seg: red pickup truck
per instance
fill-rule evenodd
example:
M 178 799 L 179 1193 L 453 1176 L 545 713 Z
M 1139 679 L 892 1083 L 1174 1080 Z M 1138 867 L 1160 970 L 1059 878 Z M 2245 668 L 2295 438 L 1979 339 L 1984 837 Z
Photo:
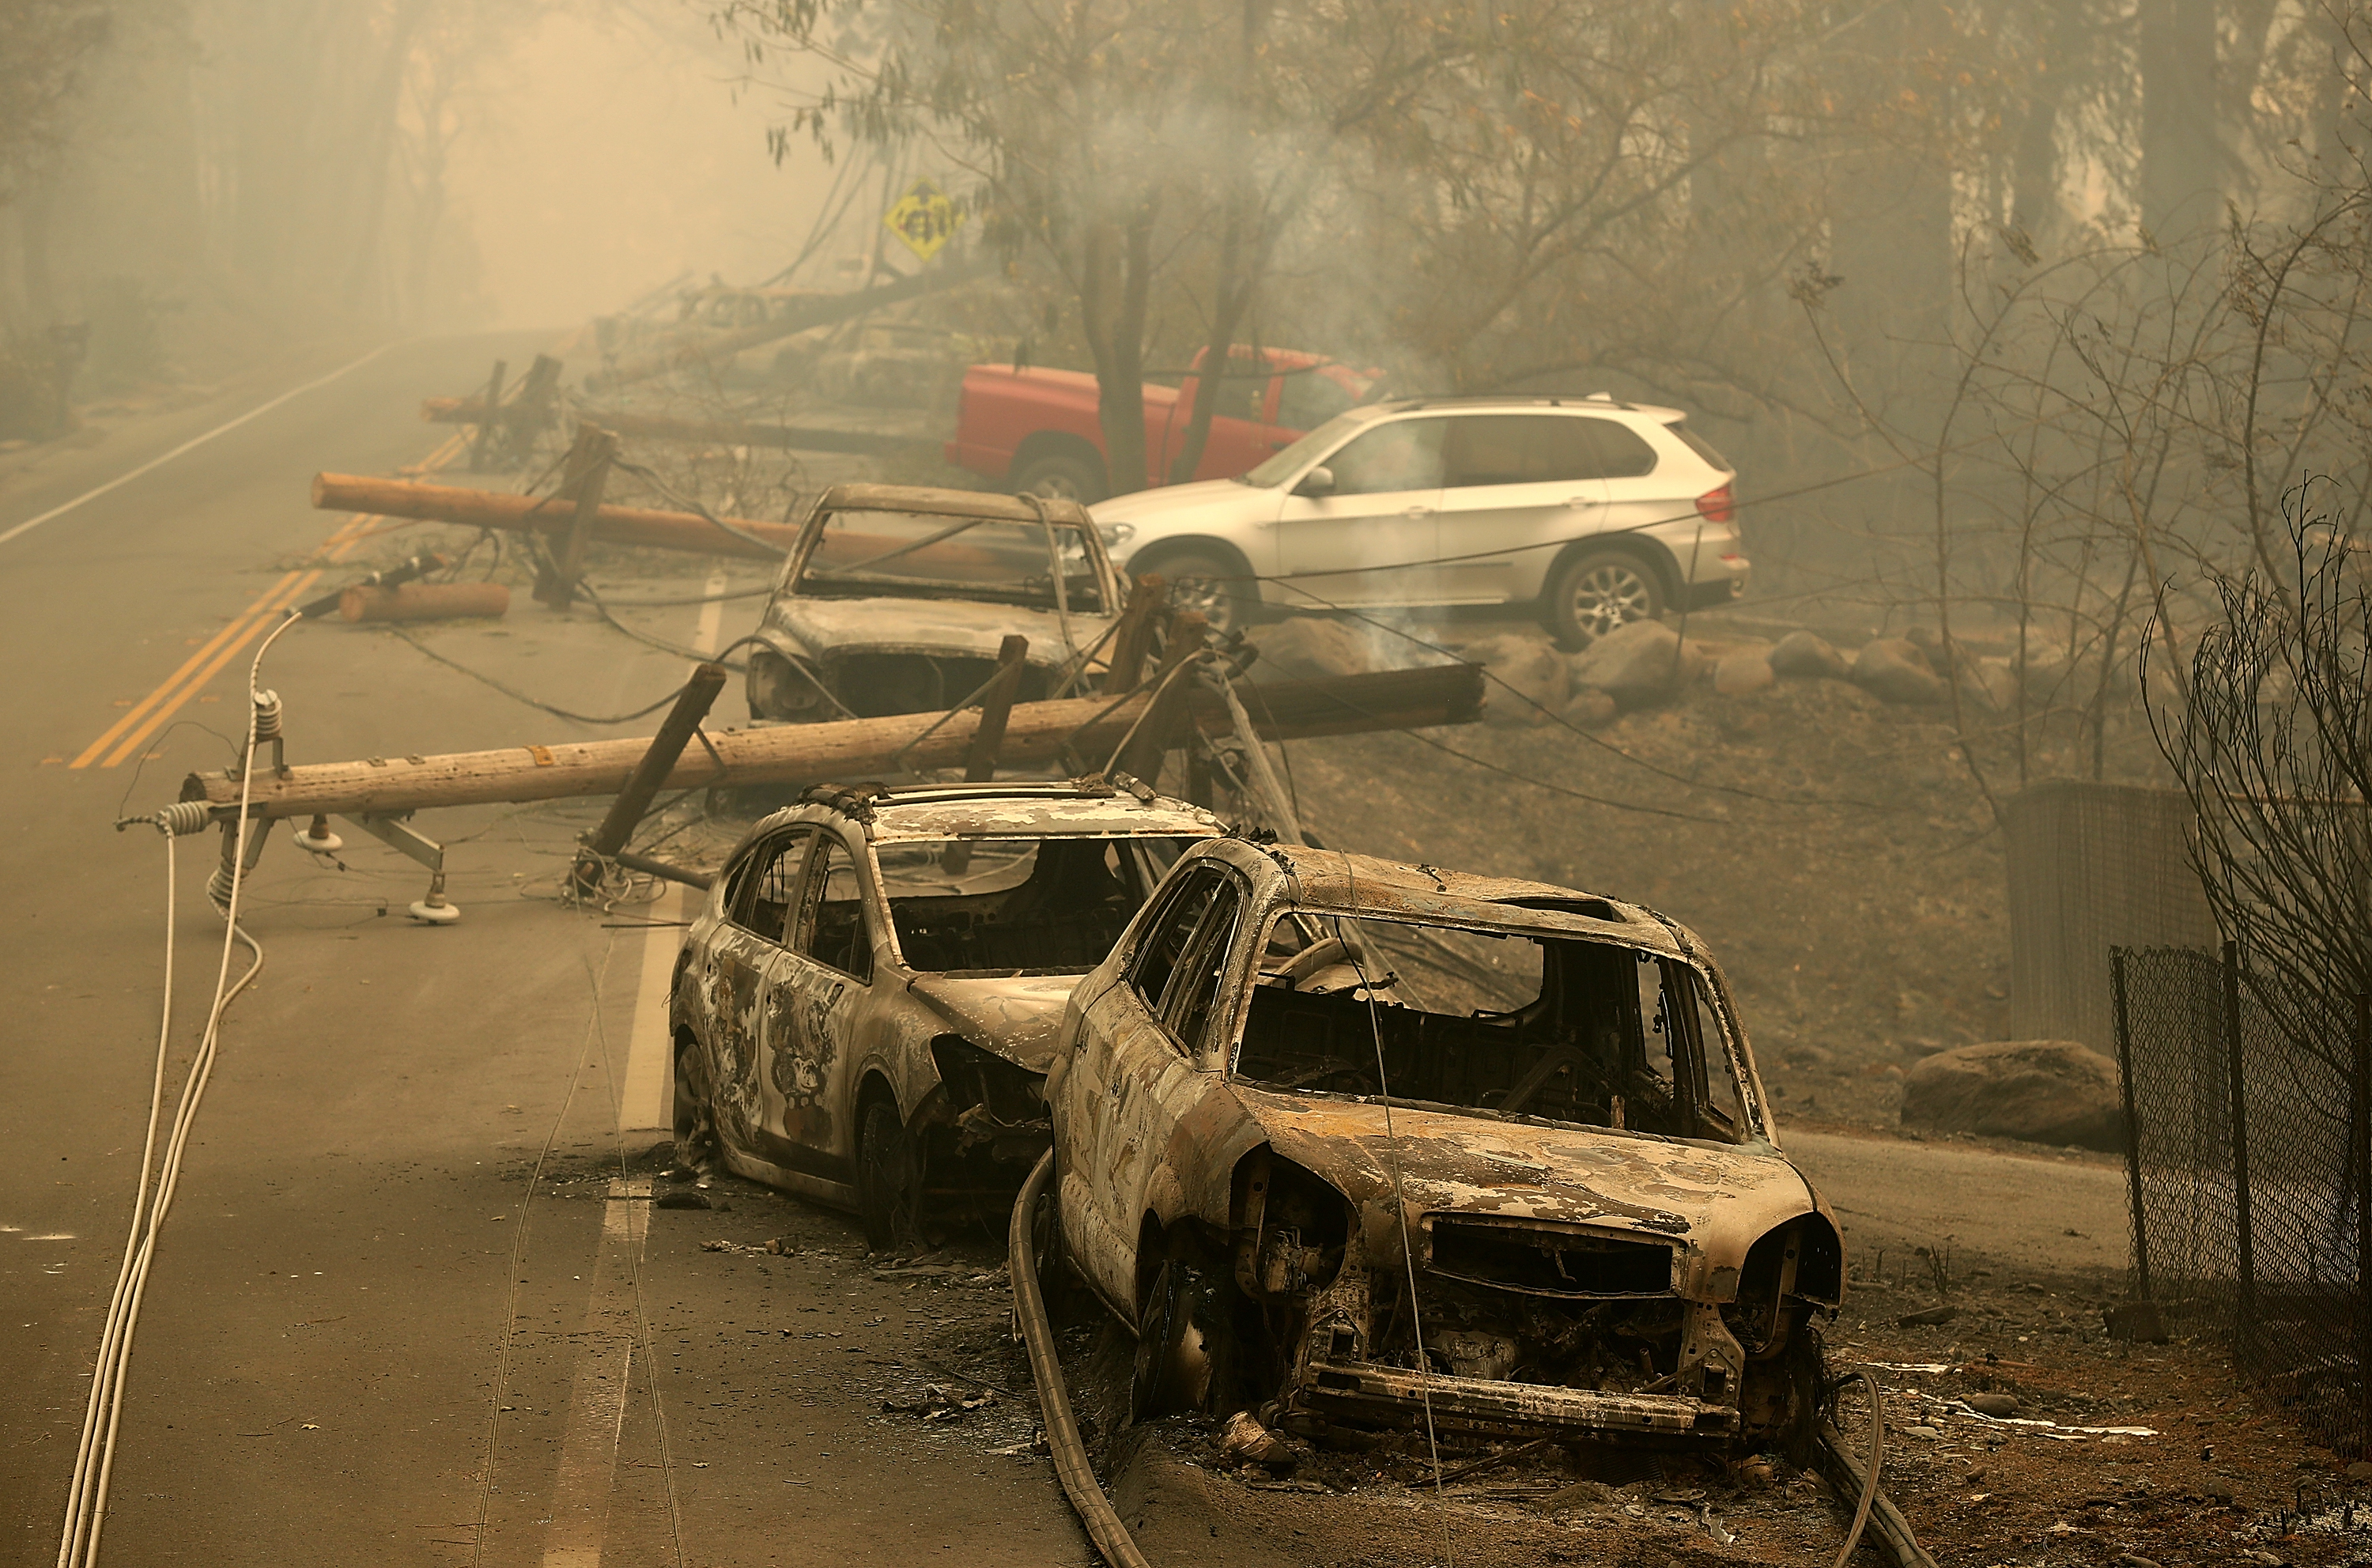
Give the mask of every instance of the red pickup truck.
M 1133 476 L 1109 473 L 1093 374 L 980 364 L 968 368 L 959 396 L 956 437 L 946 446 L 946 460 L 1017 491 L 1063 496 L 1088 504 L 1120 493 L 1162 485 L 1184 444 L 1197 399 L 1214 379 L 1200 374 L 1208 351 L 1197 354 L 1180 389 L 1148 383 L 1144 389 L 1148 473 Z M 1314 426 L 1371 396 L 1378 377 L 1308 353 L 1239 347 L 1230 354 L 1231 373 L 1215 379 L 1215 406 L 1194 480 L 1243 473 Z

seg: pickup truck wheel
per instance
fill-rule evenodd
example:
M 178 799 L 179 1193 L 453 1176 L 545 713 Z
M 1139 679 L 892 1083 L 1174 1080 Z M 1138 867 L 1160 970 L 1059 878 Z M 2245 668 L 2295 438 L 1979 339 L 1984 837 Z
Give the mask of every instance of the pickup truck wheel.
M 857 1182 L 859 1213 L 869 1248 L 880 1251 L 920 1241 L 918 1219 L 923 1181 L 923 1156 L 920 1145 L 904 1123 L 894 1102 L 881 1098 L 867 1105 L 861 1120 Z
M 1654 569 L 1635 556 L 1622 551 L 1600 550 L 1580 553 L 1562 564 L 1551 577 L 1545 597 L 1547 629 L 1567 651 L 1577 651 L 1619 626 L 1637 621 L 1660 619 L 1664 608 L 1661 586 Z
M 1073 500 L 1084 505 L 1106 499 L 1109 492 L 1101 470 L 1084 458 L 1059 452 L 1033 458 L 1013 474 L 1014 492 L 1050 498 Z
M 1197 552 L 1168 555 L 1150 566 L 1131 568 L 1134 573 L 1153 572 L 1161 575 L 1169 584 L 1171 606 L 1177 610 L 1200 611 L 1213 631 L 1224 635 L 1248 621 L 1250 607 L 1244 591 L 1251 586 L 1240 580 L 1239 568 L 1215 556 Z

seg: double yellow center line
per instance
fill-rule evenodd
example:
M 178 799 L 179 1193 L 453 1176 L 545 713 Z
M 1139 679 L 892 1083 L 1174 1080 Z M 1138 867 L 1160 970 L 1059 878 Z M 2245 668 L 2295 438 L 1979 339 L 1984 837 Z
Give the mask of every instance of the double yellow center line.
M 113 768 L 136 755 L 157 731 L 200 693 L 225 667 L 299 600 L 324 575 L 323 568 L 341 561 L 375 531 L 373 517 L 356 513 L 330 536 L 314 556 L 322 564 L 288 572 L 142 700 L 136 703 L 68 764 L 70 769 Z M 418 467 L 430 472 L 448 462 L 460 450 L 461 437 L 457 433 Z

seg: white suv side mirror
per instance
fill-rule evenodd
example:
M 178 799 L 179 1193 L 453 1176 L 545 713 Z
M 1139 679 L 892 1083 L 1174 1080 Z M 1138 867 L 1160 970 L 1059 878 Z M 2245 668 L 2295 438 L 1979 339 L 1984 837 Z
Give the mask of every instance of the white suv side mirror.
M 1313 498 L 1323 498 L 1334 493 L 1336 481 L 1331 468 L 1321 464 L 1310 469 L 1296 485 L 1293 492 L 1294 495 Z

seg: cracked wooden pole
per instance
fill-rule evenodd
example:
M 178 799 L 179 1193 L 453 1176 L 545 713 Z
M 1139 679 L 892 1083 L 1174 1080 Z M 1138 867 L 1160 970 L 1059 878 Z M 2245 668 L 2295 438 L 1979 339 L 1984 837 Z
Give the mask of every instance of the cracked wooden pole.
M 570 877 L 580 894 L 589 893 L 600 884 L 603 860 L 617 859 L 727 681 L 727 669 L 717 663 L 703 663 L 695 668 L 661 726 L 598 828 L 585 838 Z
M 609 473 L 616 454 L 616 436 L 592 424 L 583 424 L 565 460 L 557 494 L 573 501 L 574 509 L 550 571 L 540 573 L 534 598 L 555 608 L 565 609 L 576 598 L 585 546 L 599 517 Z
M 469 467 L 474 472 L 483 468 L 495 423 L 499 418 L 507 362 L 498 359 L 494 362 L 492 373 L 484 394 L 482 416 L 473 429 Z
M 1168 642 L 1156 679 L 1163 682 L 1135 734 L 1129 739 L 1112 766 L 1157 789 L 1162 763 L 1168 750 L 1185 742 L 1184 729 L 1191 722 L 1194 672 L 1179 668 L 1205 648 L 1207 642 L 1207 622 L 1201 611 L 1184 610 L 1171 617 Z
M 1113 635 L 1111 655 L 1102 689 L 1107 694 L 1118 695 L 1135 689 L 1165 603 L 1166 580 L 1157 575 L 1145 575 L 1134 579 L 1118 627 Z
M 1028 638 L 1016 634 L 1004 637 L 997 655 L 998 672 L 982 694 L 980 720 L 966 757 L 965 778 L 966 783 L 992 782 L 1014 702 L 1026 665 Z

